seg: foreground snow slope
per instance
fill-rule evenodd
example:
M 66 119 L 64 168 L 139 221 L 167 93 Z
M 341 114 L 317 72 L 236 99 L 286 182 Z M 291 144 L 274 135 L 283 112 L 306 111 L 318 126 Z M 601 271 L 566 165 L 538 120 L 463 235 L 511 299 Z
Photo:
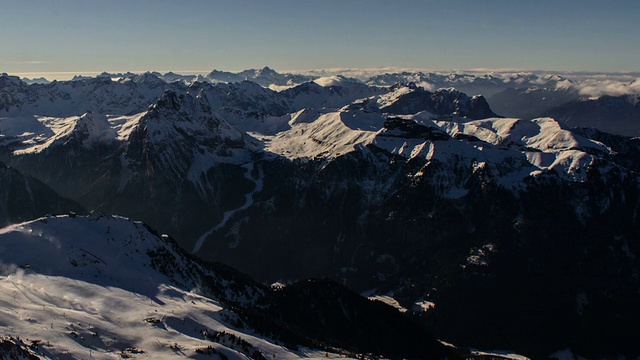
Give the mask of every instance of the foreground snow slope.
M 84 218 L 49 217 L 0 229 L 0 334 L 20 338 L 34 344 L 35 353 L 46 358 L 67 359 L 90 357 L 97 359 L 113 359 L 128 356 L 139 358 L 216 358 L 247 359 L 257 350 L 268 359 L 325 358 L 325 352 L 302 350 L 295 352 L 270 342 L 246 330 L 238 331 L 228 324 L 236 316 L 224 308 L 218 300 L 201 294 L 207 290 L 199 284 L 195 273 L 207 273 L 177 251 L 172 242 L 157 236 L 143 225 L 123 218 L 93 216 Z M 204 330 L 211 334 L 215 331 L 226 332 L 216 342 L 205 339 Z M 236 337 L 248 342 L 242 347 Z M 233 295 L 230 289 L 223 296 Z

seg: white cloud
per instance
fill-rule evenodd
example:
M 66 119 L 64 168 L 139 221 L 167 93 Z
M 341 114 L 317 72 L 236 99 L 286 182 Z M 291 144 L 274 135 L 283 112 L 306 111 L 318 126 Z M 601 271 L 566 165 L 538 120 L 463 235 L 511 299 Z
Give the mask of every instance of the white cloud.
M 461 73 L 480 75 L 489 74 L 504 81 L 517 75 L 524 76 L 536 75 L 540 77 L 538 83 L 543 84 L 549 81 L 544 77 L 561 76 L 566 80 L 559 80 L 556 85 L 556 89 L 564 89 L 575 88 L 581 95 L 590 96 L 597 96 L 608 95 L 617 96 L 631 94 L 640 94 L 640 78 L 635 74 L 625 74 L 615 73 L 607 74 L 585 73 L 559 72 L 536 71 L 513 68 L 477 68 L 462 70 L 423 69 L 403 67 L 380 67 L 378 68 L 331 68 L 300 70 L 279 70 L 283 72 L 312 75 L 321 77 L 339 75 L 365 80 L 373 76 L 388 73 L 411 72 L 429 72 L 442 74 Z M 427 83 L 418 84 L 430 90 L 433 86 Z
M 426 90 L 432 92 L 437 90 L 434 85 L 427 82 L 421 82 L 415 85 L 422 87 Z
M 575 85 L 572 81 L 568 80 L 561 80 L 563 81 L 558 81 L 556 84 L 556 89 L 559 89 L 566 90 L 570 88 Z
M 592 96 L 599 96 L 606 95 L 617 96 L 633 94 L 640 94 L 640 77 L 632 81 L 623 81 L 605 78 L 599 78 L 597 79 L 588 79 L 576 84 L 575 87 L 581 95 Z

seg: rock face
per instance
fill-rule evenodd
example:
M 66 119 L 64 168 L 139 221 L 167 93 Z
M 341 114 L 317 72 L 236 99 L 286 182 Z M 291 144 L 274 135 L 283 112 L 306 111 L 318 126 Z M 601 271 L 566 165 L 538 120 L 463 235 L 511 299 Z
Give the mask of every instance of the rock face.
M 199 82 L 167 84 L 151 73 L 140 77 L 89 79 L 43 85 L 29 85 L 3 77 L 0 147 L 3 161 L 92 211 L 113 213 L 139 219 L 177 238 L 181 246 L 205 260 L 224 261 L 263 282 L 292 282 L 306 278 L 331 278 L 359 292 L 372 289 L 381 296 L 390 293 L 408 310 L 425 301 L 437 306 L 420 316 L 438 338 L 465 346 L 510 348 L 539 359 L 567 346 L 587 356 L 635 355 L 625 328 L 638 319 L 638 258 L 639 148 L 636 140 L 587 129 L 572 129 L 550 117 L 523 119 L 496 117 L 482 96 L 470 97 L 452 88 L 430 91 L 414 84 L 374 87 L 346 78 L 317 79 L 278 93 L 250 82 L 212 84 Z M 89 83 L 96 95 L 123 88 L 151 97 L 120 98 L 124 103 L 98 101 L 83 95 Z M 301 285 L 270 299 L 274 305 L 310 291 Z M 591 341 L 594 330 L 611 329 L 596 342 Z M 46 116 L 38 109 L 45 104 L 44 93 L 50 101 Z M 318 333 L 318 337 L 331 344 L 340 341 Z M 314 303 L 322 309 L 333 294 Z M 295 322 L 282 331 L 295 334 Z M 76 94 L 65 90 L 76 86 L 84 89 Z M 351 318 L 359 326 L 367 322 Z

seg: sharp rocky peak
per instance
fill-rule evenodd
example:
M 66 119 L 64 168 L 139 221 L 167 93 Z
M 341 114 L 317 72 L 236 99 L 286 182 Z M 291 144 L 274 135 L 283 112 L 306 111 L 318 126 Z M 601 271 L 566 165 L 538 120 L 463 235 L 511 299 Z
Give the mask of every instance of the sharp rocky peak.
M 428 111 L 436 115 L 456 115 L 466 117 L 472 119 L 479 119 L 497 116 L 490 108 L 483 96 L 475 96 L 472 98 L 454 88 L 441 88 L 434 92 L 431 92 L 411 82 L 407 84 L 399 83 L 392 86 L 389 93 L 381 96 L 377 102 L 378 110 L 386 113 L 399 114 L 413 114 L 423 111 Z
M 278 73 L 274 70 L 270 68 L 267 66 L 265 66 L 265 67 L 261 69 L 256 71 L 256 76 L 262 76 L 277 75 Z
M 149 110 L 149 115 L 157 115 L 162 112 L 169 112 L 176 113 L 185 112 L 189 113 L 198 112 L 203 112 L 208 114 L 212 113 L 206 99 L 202 96 L 198 95 L 194 97 L 193 95 L 186 93 L 178 93 L 172 90 L 165 90 L 155 104 L 152 104 Z
M 146 73 L 138 75 L 134 77 L 133 78 L 133 82 L 139 84 L 144 84 L 152 88 L 154 88 L 165 85 L 166 83 L 160 77 L 155 74 L 148 72 L 146 72 Z

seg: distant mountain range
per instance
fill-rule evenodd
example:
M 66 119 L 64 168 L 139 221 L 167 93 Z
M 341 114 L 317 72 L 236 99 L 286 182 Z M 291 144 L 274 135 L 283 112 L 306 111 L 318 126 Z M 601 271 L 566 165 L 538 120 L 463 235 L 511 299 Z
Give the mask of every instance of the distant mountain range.
M 386 319 L 386 310 L 374 309 L 334 281 L 372 297 L 386 298 L 423 325 L 435 338 L 464 347 L 507 348 L 536 359 L 568 348 L 585 357 L 638 356 L 631 329 L 640 319 L 638 205 L 640 201 L 640 145 L 638 139 L 602 132 L 608 119 L 638 116 L 636 97 L 584 99 L 571 90 L 551 90 L 569 81 L 557 76 L 518 75 L 511 78 L 468 75 L 444 76 L 416 73 L 389 74 L 365 81 L 339 76 L 316 78 L 295 77 L 266 68 L 234 74 L 217 71 L 190 80 L 176 74 L 103 74 L 97 77 L 30 85 L 13 76 L 0 75 L 0 159 L 10 188 L 1 199 L 7 224 L 53 213 L 108 213 L 135 219 L 175 238 L 179 247 L 205 261 L 222 261 L 266 284 L 277 282 L 289 290 L 264 297 L 265 312 L 231 301 L 220 306 L 254 318 L 251 330 L 264 331 L 275 326 L 283 334 L 303 334 L 293 342 L 324 349 L 331 347 L 386 356 L 424 358 L 423 354 L 443 354 L 447 351 L 433 339 L 422 348 L 385 346 L 361 328 L 376 329 L 366 318 Z M 446 83 L 489 91 L 510 111 L 539 111 L 550 116 L 502 117 L 481 94 L 470 96 Z M 43 234 L 68 234 L 93 218 L 45 217 L 60 226 L 51 230 L 34 225 Z M 262 332 L 255 349 L 267 349 L 275 338 Z M 341 305 L 344 318 L 336 319 L 328 315 Z M 196 347 L 191 332 L 179 340 Z M 591 123 L 599 108 L 607 117 Z M 190 282 L 176 296 L 186 298 Z M 19 226 L 3 231 L 19 236 Z M 529 89 L 508 90 L 511 84 Z M 122 221 L 106 216 L 105 223 Z
M 492 108 L 498 113 L 504 116 L 510 117 L 531 118 L 539 117 L 546 114 L 554 108 L 571 102 L 581 97 L 578 91 L 572 88 L 565 88 L 557 89 L 555 88 L 525 87 L 523 88 L 509 88 L 493 95 L 489 99 Z
M 576 79 L 569 79 L 566 75 L 535 73 L 496 73 L 488 74 L 462 73 L 404 72 L 379 74 L 370 76 L 361 75 L 357 78 L 349 78 L 342 75 L 324 76 L 280 73 L 268 67 L 246 70 L 237 73 L 218 70 L 214 70 L 205 75 L 184 75 L 171 72 L 165 73 L 154 72 L 148 73 L 167 83 L 179 83 L 186 86 L 195 82 L 216 84 L 249 81 L 278 92 L 305 84 L 307 89 L 300 88 L 295 91 L 317 92 L 334 85 L 343 88 L 361 88 L 353 95 L 352 100 L 365 97 L 372 87 L 389 87 L 399 83 L 404 84 L 412 83 L 432 92 L 442 88 L 454 88 L 464 93 L 474 95 L 483 95 L 496 113 L 507 117 L 532 118 L 544 116 L 554 116 L 558 110 L 558 120 L 564 123 L 568 113 L 580 113 L 580 121 L 572 120 L 567 122 L 567 126 L 581 126 L 580 123 L 606 131 L 621 135 L 638 136 L 638 131 L 634 124 L 640 122 L 637 113 L 628 110 L 616 112 L 615 117 L 611 118 L 607 110 L 595 111 L 583 110 L 586 99 L 596 100 L 611 84 L 602 79 L 602 90 L 598 89 L 597 80 L 591 79 L 585 86 L 583 78 L 589 74 L 575 73 Z M 120 82 L 125 82 L 140 76 L 133 73 L 105 73 L 96 76 L 100 78 L 107 78 Z M 640 95 L 632 92 L 624 95 L 619 95 L 620 91 L 617 86 L 615 91 L 608 97 L 634 98 Z M 24 84 L 49 84 L 45 78 L 34 79 L 23 78 Z M 640 79 L 625 85 L 629 91 L 637 90 Z M 296 107 L 305 107 L 318 104 L 305 104 L 301 98 Z M 92 79 L 86 76 L 75 76 L 74 81 Z M 326 106 L 336 107 L 336 103 L 326 98 Z M 315 84 L 321 85 L 313 90 L 309 88 Z M 337 103 L 344 103 L 346 99 L 337 99 Z M 590 94 L 594 90 L 598 96 Z
M 589 97 L 581 97 L 560 105 L 554 107 L 544 112 L 544 115 L 550 116 L 557 119 L 567 126 L 572 127 L 585 127 L 594 128 L 617 135 L 640 136 L 640 95 L 605 96 L 595 98 Z

